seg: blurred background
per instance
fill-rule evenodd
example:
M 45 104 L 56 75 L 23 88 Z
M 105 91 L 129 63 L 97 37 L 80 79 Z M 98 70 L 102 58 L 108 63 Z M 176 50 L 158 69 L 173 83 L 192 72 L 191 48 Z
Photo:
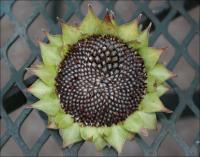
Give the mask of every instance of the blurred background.
M 116 155 L 116 152 L 108 149 L 103 152 L 96 152 L 95 146 L 88 142 L 80 143 L 70 149 L 61 149 L 61 141 L 56 131 L 49 130 L 45 129 L 46 125 L 46 118 L 44 114 L 35 110 L 25 109 L 25 105 L 33 103 L 36 99 L 33 96 L 26 92 L 26 88 L 32 84 L 36 78 L 31 73 L 27 72 L 25 68 L 34 66 L 40 62 L 40 52 L 36 40 L 39 39 L 46 41 L 42 28 L 54 34 L 59 33 L 60 29 L 55 17 L 59 17 L 68 23 L 79 23 L 86 14 L 88 2 L 91 4 L 97 16 L 103 18 L 106 8 L 113 10 L 116 16 L 116 20 L 120 23 L 128 22 L 134 19 L 141 13 L 143 14 L 141 22 L 142 29 L 146 28 L 150 21 L 153 24 L 150 35 L 150 46 L 159 47 L 169 47 L 159 60 L 164 64 L 178 76 L 167 82 L 172 89 L 161 98 L 168 108 L 174 111 L 172 114 L 167 114 L 158 113 L 158 117 L 159 121 L 157 130 L 151 131 L 149 137 L 136 136 L 136 140 L 126 142 L 122 152 L 119 156 L 141 156 L 145 155 L 172 156 L 198 156 L 200 140 L 199 137 L 199 114 L 200 94 L 199 75 L 200 71 L 199 67 L 200 53 L 199 45 L 200 41 L 199 30 L 200 9 L 198 0 L 189 1 L 185 0 L 168 1 L 162 0 L 153 0 L 149 1 L 143 0 L 139 1 L 129 0 L 107 0 L 91 1 L 59 0 L 55 1 L 51 0 L 39 0 L 35 1 L 27 0 L 1 0 L 0 28 L 1 36 L 0 44 L 1 50 L 1 80 L 0 84 L 1 92 L 1 117 L 0 121 L 1 135 L 1 156 L 19 156 L 28 155 L 33 156 L 37 155 L 42 156 L 68 156 L 69 154 L 83 156 L 89 156 Z

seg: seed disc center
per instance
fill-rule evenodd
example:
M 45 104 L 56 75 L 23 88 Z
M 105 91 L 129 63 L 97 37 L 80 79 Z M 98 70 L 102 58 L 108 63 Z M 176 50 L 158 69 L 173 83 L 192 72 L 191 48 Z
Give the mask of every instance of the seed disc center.
M 65 112 L 73 116 L 76 122 L 82 123 L 87 126 L 110 126 L 126 119 L 130 114 L 134 112 L 145 94 L 146 94 L 146 80 L 147 78 L 143 59 L 138 55 L 136 51 L 128 47 L 126 43 L 115 37 L 108 35 L 104 36 L 98 35 L 93 35 L 77 42 L 76 44 L 72 45 L 68 53 L 59 66 L 59 71 L 56 77 L 56 91 L 60 99 L 60 102 Z

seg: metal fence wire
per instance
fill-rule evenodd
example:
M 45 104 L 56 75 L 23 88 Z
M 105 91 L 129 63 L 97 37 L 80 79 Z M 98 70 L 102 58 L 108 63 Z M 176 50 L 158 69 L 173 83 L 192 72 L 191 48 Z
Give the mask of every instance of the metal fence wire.
M 26 88 L 36 79 L 35 76 L 26 76 L 27 73 L 26 68 L 31 66 L 40 56 L 40 52 L 38 46 L 33 38 L 36 34 L 30 33 L 30 29 L 37 19 L 41 18 L 46 22 L 48 30 L 53 34 L 61 32 L 55 16 L 59 16 L 66 21 L 70 21 L 74 19 L 80 21 L 84 16 L 86 12 L 84 6 L 91 2 L 98 16 L 102 18 L 107 8 L 114 11 L 116 15 L 116 20 L 120 23 L 135 19 L 141 12 L 143 14 L 142 23 L 144 27 L 151 21 L 153 25 L 150 36 L 150 45 L 153 45 L 160 40 L 160 35 L 169 44 L 164 46 L 172 45 L 175 53 L 168 59 L 167 66 L 171 71 L 176 71 L 176 67 L 180 66 L 178 61 L 183 60 L 190 67 L 188 71 L 193 71 L 193 75 L 191 75 L 191 79 L 186 81 L 187 87 L 183 88 L 175 79 L 170 80 L 167 82 L 172 89 L 171 92 L 166 94 L 161 98 L 167 106 L 175 112 L 171 114 L 158 113 L 157 116 L 159 120 L 160 127 L 153 139 L 149 142 L 144 138 L 138 135 L 135 138 L 136 147 L 138 147 L 144 156 L 158 156 L 160 147 L 165 141 L 168 136 L 177 144 L 184 156 L 198 156 L 200 140 L 198 127 L 192 140 L 188 143 L 177 130 L 177 122 L 185 115 L 192 116 L 199 121 L 199 75 L 200 71 L 199 58 L 194 58 L 188 48 L 192 40 L 197 36 L 199 37 L 199 19 L 195 20 L 188 11 L 194 7 L 198 7 L 196 14 L 199 14 L 199 1 L 193 1 L 180 0 L 172 1 L 158 1 L 152 10 L 150 1 L 116 1 L 112 0 L 86 1 L 65 0 L 61 1 L 35 0 L 23 1 L 31 5 L 31 10 L 26 14 L 16 16 L 14 12 L 21 11 L 14 8 L 22 1 L 8 0 L 3 0 L 0 3 L 1 14 L 0 12 L 1 25 L 2 26 L 2 21 L 6 19 L 13 29 L 6 41 L 1 44 L 1 71 L 4 65 L 8 70 L 6 73 L 1 72 L 1 80 L 9 71 L 9 76 L 6 80 L 4 85 L 1 84 L 1 102 L 0 106 L 1 112 L 1 129 L 4 124 L 4 131 L 1 130 L 0 146 L 2 152 L 9 139 L 13 139 L 21 151 L 24 156 L 38 156 L 41 150 L 50 137 L 54 139 L 62 151 L 64 156 L 82 156 L 79 152 L 85 141 L 74 144 L 71 148 L 62 149 L 62 141 L 57 131 L 51 130 L 44 128 L 39 136 L 30 148 L 24 138 L 25 135 L 20 131 L 23 124 L 34 110 L 23 108 L 15 119 L 11 118 L 11 113 L 22 105 L 31 104 L 38 100 L 30 94 L 26 92 Z M 20 66 L 15 64 L 12 58 L 16 59 L 20 59 L 20 54 L 9 54 L 10 49 L 13 49 L 13 45 L 22 40 L 30 51 L 24 63 L 20 62 Z M 179 35 L 186 34 L 181 41 L 178 38 L 176 30 L 171 32 L 169 31 L 170 23 L 178 17 L 182 17 L 184 21 L 188 24 L 190 28 L 187 32 L 179 32 Z M 106 147 L 102 152 L 102 156 L 117 156 L 118 154 L 114 149 Z M 44 123 L 47 124 L 47 118 L 42 112 L 36 112 Z M 4 33 L 1 26 L 1 38 L 8 35 Z M 41 33 L 39 26 L 36 25 L 37 32 Z M 129 8 L 122 7 L 127 3 Z M 177 76 L 180 79 L 185 76 Z M 125 19 L 123 12 L 126 12 Z M 196 52 L 199 56 L 199 50 Z M 195 43 L 198 45 L 199 40 Z M 35 122 L 31 122 L 33 126 Z M 169 149 L 168 146 L 164 148 Z M 47 41 L 46 37 L 44 40 Z

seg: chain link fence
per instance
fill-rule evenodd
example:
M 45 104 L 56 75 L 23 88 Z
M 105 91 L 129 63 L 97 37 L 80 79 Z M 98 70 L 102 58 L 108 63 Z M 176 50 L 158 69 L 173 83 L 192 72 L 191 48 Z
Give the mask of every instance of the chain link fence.
M 20 155 L 29 156 L 51 156 L 75 156 L 90 155 L 117 156 L 117 152 L 114 149 L 106 147 L 102 152 L 96 154 L 94 146 L 86 147 L 84 141 L 77 143 L 67 149 L 62 149 L 62 141 L 57 131 L 46 129 L 47 118 L 43 113 L 29 109 L 25 109 L 26 105 L 37 101 L 35 97 L 26 92 L 26 88 L 35 81 L 36 77 L 26 71 L 26 67 L 30 67 L 40 62 L 40 52 L 36 42 L 37 38 L 47 40 L 40 29 L 43 28 L 54 34 L 60 33 L 60 28 L 56 19 L 57 16 L 70 23 L 74 21 L 79 23 L 87 12 L 87 4 L 91 3 L 96 14 L 101 18 L 104 16 L 106 8 L 114 11 L 116 15 L 116 19 L 120 24 L 135 19 L 141 12 L 143 15 L 141 23 L 144 29 L 151 21 L 153 25 L 150 34 L 150 45 L 160 47 L 168 46 L 168 51 L 161 56 L 161 61 L 172 71 L 178 74 L 178 77 L 167 82 L 172 90 L 161 98 L 168 108 L 175 111 L 171 114 L 158 113 L 157 115 L 159 122 L 157 130 L 150 132 L 150 137 L 142 137 L 137 135 L 134 141 L 126 143 L 123 152 L 119 156 L 144 156 L 198 156 L 200 140 L 199 133 L 199 100 L 200 92 L 199 75 L 200 71 L 199 58 L 199 1 L 193 1 L 180 0 L 172 1 L 133 1 L 129 0 L 123 1 L 106 0 L 98 1 L 64 0 L 60 1 L 36 0 L 23 1 L 7 0 L 2 0 L 0 3 L 1 15 L 0 13 L 1 27 L 1 108 L 1 136 L 0 141 L 1 151 L 1 155 L 20 156 Z M 178 147 L 179 151 L 173 151 L 174 147 Z M 45 143 L 51 143 L 47 147 Z

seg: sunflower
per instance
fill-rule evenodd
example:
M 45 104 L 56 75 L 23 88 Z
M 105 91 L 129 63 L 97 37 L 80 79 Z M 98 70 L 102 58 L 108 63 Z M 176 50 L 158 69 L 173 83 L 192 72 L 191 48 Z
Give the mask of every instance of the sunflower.
M 131 141 L 136 133 L 147 135 L 149 129 L 155 129 L 157 121 L 156 118 L 156 112 L 171 112 L 162 103 L 159 97 L 165 93 L 169 88 L 163 83 L 168 79 L 175 75 L 162 65 L 157 62 L 165 48 L 154 48 L 148 46 L 148 36 L 151 24 L 143 31 L 139 30 L 140 15 L 132 22 L 125 24 L 119 25 L 115 22 L 113 12 L 107 10 L 104 19 L 101 20 L 93 14 L 92 6 L 88 5 L 88 12 L 86 16 L 79 26 L 73 26 L 60 21 L 62 33 L 57 35 L 52 35 L 46 32 L 49 43 L 39 42 L 43 63 L 30 70 L 40 78 L 27 90 L 40 100 L 28 107 L 44 111 L 48 116 L 48 128 L 53 129 L 58 129 L 63 141 L 63 147 L 67 147 L 72 144 L 79 141 L 84 140 L 90 141 L 95 144 L 97 150 L 101 150 L 106 146 L 112 146 L 120 153 L 127 138 Z

